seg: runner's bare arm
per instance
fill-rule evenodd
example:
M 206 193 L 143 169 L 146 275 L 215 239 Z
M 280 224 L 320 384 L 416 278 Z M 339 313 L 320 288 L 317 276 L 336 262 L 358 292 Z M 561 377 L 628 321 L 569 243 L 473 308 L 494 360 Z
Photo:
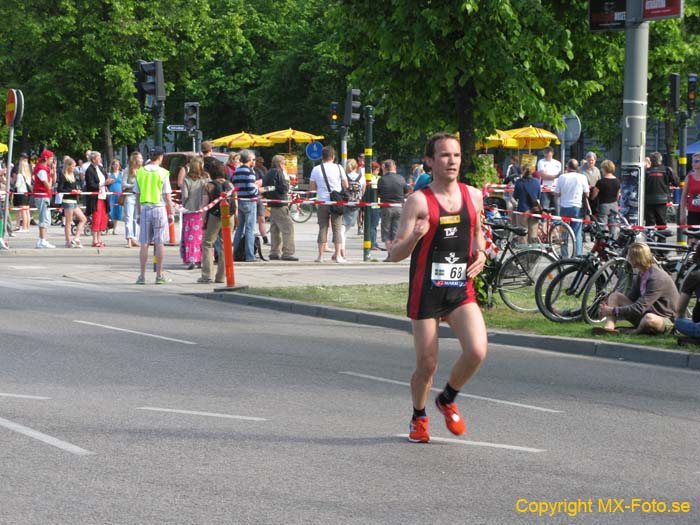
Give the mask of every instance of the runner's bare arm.
M 401 261 L 410 255 L 418 242 L 428 231 L 429 227 L 429 212 L 427 202 L 423 193 L 419 191 L 411 195 L 407 200 L 404 206 L 395 242 L 391 245 L 391 250 L 389 254 L 389 260 L 393 262 Z
M 483 208 L 483 196 L 481 191 L 473 187 L 469 186 L 470 195 L 475 208 L 476 222 L 474 229 L 474 237 L 472 242 L 473 250 L 473 255 L 470 260 L 470 263 L 467 269 L 467 273 L 470 278 L 474 278 L 483 270 L 486 260 L 485 248 L 486 244 L 485 238 L 482 230 L 481 219 Z

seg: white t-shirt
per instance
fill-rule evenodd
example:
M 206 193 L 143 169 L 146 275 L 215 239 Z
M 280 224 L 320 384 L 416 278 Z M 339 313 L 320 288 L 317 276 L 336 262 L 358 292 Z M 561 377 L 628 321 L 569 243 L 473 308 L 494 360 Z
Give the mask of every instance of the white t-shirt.
M 560 207 L 582 207 L 582 199 L 584 194 L 588 195 L 589 191 L 588 181 L 585 175 L 577 172 L 566 172 L 559 177 L 555 192 L 561 196 Z
M 332 162 L 327 162 L 323 164 L 330 188 L 329 190 L 326 185 L 321 167 L 321 165 L 314 167 L 310 176 L 310 181 L 315 182 L 317 190 L 317 200 L 330 201 L 330 191 L 342 191 L 342 186 L 341 179 L 348 180 L 344 170 L 340 164 L 336 164 Z
M 543 158 L 538 160 L 537 166 L 537 170 L 540 174 L 553 175 L 558 175 L 562 172 L 561 162 L 553 158 L 550 160 Z M 555 185 L 555 180 L 545 180 L 542 177 L 542 187 L 551 187 Z

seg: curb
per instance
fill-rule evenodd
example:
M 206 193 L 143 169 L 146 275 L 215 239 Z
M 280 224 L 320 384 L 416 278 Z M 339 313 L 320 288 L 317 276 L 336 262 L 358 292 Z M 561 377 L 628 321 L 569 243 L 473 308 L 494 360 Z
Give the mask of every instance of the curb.
M 612 343 L 593 340 L 534 335 L 520 332 L 498 331 L 488 330 L 488 339 L 492 343 L 520 347 L 531 347 L 563 353 L 614 359 L 633 362 L 679 368 L 700 370 L 700 354 L 681 351 L 657 349 L 622 343 Z M 411 333 L 411 323 L 409 319 L 388 314 L 373 313 L 283 299 L 280 299 L 235 292 L 215 292 L 211 293 L 195 293 L 187 294 L 201 298 L 260 308 L 265 308 L 295 314 L 393 329 Z M 454 338 L 448 326 L 441 325 L 439 329 L 439 338 Z

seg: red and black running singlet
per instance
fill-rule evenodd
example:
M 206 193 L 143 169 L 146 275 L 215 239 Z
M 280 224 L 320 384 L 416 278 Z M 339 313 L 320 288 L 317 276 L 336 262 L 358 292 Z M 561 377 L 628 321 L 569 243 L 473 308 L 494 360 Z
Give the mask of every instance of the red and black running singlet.
M 427 200 L 429 212 L 429 230 L 416 245 L 411 256 L 409 290 L 407 309 L 408 317 L 412 319 L 422 319 L 442 317 L 463 304 L 477 302 L 472 279 L 467 277 L 467 267 L 471 258 L 474 229 L 476 223 L 475 210 L 467 185 L 459 183 L 463 204 L 457 213 L 449 213 L 441 207 L 435 195 L 429 187 L 421 188 Z

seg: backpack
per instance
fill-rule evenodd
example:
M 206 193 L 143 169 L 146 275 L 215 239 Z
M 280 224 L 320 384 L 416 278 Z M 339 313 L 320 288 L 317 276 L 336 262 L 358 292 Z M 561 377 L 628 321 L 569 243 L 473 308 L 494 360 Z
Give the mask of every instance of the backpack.
M 350 174 L 347 174 L 348 184 L 348 190 L 351 195 L 350 201 L 355 202 L 359 202 L 362 197 L 362 186 L 360 181 L 363 176 L 360 172 L 355 180 L 351 180 Z
M 212 201 L 219 197 L 221 193 L 230 191 L 232 189 L 230 183 L 226 182 L 218 182 L 215 180 L 210 182 L 216 186 L 216 191 L 212 196 L 210 193 L 210 200 Z M 232 192 L 228 198 L 229 206 L 229 210 L 230 216 L 234 216 L 236 211 L 236 205 L 233 196 Z M 209 214 L 216 217 L 221 217 L 220 202 L 218 203 L 208 211 Z
M 246 260 L 245 251 L 245 244 L 246 238 L 244 235 L 240 240 L 238 245 L 234 252 L 233 257 L 234 261 L 239 262 Z M 259 236 L 255 234 L 254 245 L 254 254 L 259 257 L 263 261 L 268 260 L 263 256 L 262 249 L 262 244 Z

